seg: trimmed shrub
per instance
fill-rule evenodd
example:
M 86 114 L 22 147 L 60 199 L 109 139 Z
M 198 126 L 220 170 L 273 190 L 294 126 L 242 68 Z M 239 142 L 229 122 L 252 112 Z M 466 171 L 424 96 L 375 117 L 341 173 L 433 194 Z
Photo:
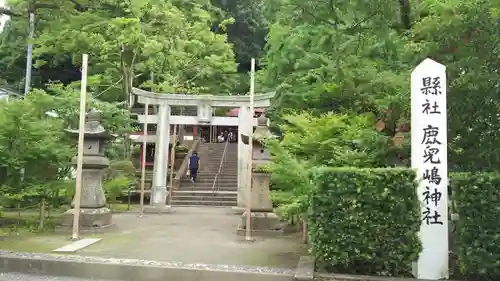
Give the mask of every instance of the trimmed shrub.
M 312 250 L 318 262 L 318 266 L 330 271 L 340 273 L 369 274 L 400 276 L 411 274 L 411 263 L 416 261 L 421 250 L 421 245 L 418 235 L 420 224 L 420 207 L 416 191 L 417 186 L 415 173 L 409 169 L 369 169 L 347 168 L 329 168 L 320 171 L 316 179 L 318 185 L 311 198 L 311 211 L 309 215 L 310 236 L 312 245 Z
M 459 219 L 455 236 L 459 267 L 462 274 L 469 280 L 500 280 L 500 175 L 487 173 L 458 173 L 451 176 L 450 183 L 452 187 L 453 195 L 456 211 L 459 215 Z

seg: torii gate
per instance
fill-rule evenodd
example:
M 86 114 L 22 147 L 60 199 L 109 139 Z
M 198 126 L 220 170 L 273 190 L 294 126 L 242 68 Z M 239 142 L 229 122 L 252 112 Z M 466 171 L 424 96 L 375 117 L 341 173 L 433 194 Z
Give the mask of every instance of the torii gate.
M 170 124 L 181 125 L 205 125 L 238 126 L 238 134 L 243 133 L 249 134 L 253 133 L 253 129 L 257 124 L 257 118 L 253 118 L 253 124 L 250 124 L 250 111 L 249 113 L 250 97 L 246 95 L 225 96 L 219 95 L 197 95 L 162 93 L 155 93 L 143 90 L 137 88 L 133 88 L 133 93 L 138 103 L 158 106 L 158 114 L 154 115 L 138 115 L 138 123 L 158 124 L 155 139 L 156 146 L 154 159 L 153 182 L 151 189 L 151 204 L 159 208 L 168 208 L 171 206 L 166 206 L 167 190 L 167 170 L 169 158 L 170 130 Z M 248 147 L 240 139 L 238 142 L 238 207 L 244 207 L 245 203 L 243 199 L 245 195 L 245 191 L 248 168 Z M 197 116 L 179 116 L 171 115 L 171 110 L 170 106 L 197 106 Z M 265 108 L 270 107 L 270 99 L 274 96 L 274 92 L 259 94 L 254 95 L 254 107 Z M 212 112 L 214 107 L 220 107 L 239 108 L 238 113 L 238 117 L 221 117 L 213 116 Z

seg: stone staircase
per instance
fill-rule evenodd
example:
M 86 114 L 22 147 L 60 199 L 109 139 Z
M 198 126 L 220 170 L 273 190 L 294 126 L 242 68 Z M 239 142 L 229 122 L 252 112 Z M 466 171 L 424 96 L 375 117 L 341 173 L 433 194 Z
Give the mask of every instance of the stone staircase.
M 238 156 L 237 143 L 231 143 L 227 144 L 227 148 L 222 167 L 221 172 L 217 178 L 214 191 L 212 187 L 219 168 L 224 151 L 225 143 L 206 143 L 199 146 L 198 153 L 200 160 L 200 167 L 196 183 L 191 183 L 188 177 L 184 178 L 181 182 L 180 188 L 174 192 L 172 199 L 172 205 L 191 206 L 237 206 L 237 160 Z

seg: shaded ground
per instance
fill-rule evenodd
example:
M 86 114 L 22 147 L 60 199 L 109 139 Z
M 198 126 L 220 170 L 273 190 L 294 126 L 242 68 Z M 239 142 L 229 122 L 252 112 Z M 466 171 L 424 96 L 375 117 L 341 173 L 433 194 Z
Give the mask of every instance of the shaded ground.
M 168 261 L 177 261 L 187 263 L 197 263 L 260 266 L 291 268 L 296 268 L 299 257 L 307 252 L 306 247 L 300 244 L 299 239 L 294 235 L 277 238 L 259 238 L 253 243 L 245 242 L 243 237 L 236 236 L 236 229 L 241 217 L 231 213 L 231 209 L 221 208 L 189 207 L 175 207 L 172 213 L 161 215 L 147 215 L 140 219 L 135 213 L 118 214 L 113 216 L 115 226 L 103 235 L 88 235 L 84 237 L 103 237 L 102 241 L 76 253 L 81 255 Z M 41 252 L 49 252 L 68 243 L 67 236 L 51 234 L 49 235 L 21 235 L 17 238 L 10 238 L 0 242 L 0 248 L 20 251 Z

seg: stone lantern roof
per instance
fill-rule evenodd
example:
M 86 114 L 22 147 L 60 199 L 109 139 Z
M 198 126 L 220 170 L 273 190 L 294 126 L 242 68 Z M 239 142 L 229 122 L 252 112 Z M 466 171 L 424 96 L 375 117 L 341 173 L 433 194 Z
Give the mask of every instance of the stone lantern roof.
M 89 138 L 105 140 L 114 138 L 115 137 L 105 129 L 100 122 L 101 121 L 101 117 L 100 113 L 94 110 L 90 110 L 86 115 L 86 120 L 84 128 L 84 132 L 85 138 Z M 80 130 L 76 129 L 65 129 L 66 132 L 73 136 L 78 136 Z
M 257 119 L 258 122 L 255 131 L 252 136 L 252 142 L 255 144 L 262 145 L 264 141 L 270 138 L 275 138 L 275 137 L 270 131 L 267 125 L 267 122 L 268 118 L 266 118 L 264 114 L 260 114 L 262 115 Z M 241 134 L 240 136 L 243 143 L 247 145 L 248 145 L 249 141 L 249 136 L 244 134 Z
M 270 138 L 273 138 L 274 136 L 269 129 L 267 125 L 268 118 L 262 113 L 257 120 L 257 125 L 255 131 L 253 135 L 253 142 L 259 144 Z

